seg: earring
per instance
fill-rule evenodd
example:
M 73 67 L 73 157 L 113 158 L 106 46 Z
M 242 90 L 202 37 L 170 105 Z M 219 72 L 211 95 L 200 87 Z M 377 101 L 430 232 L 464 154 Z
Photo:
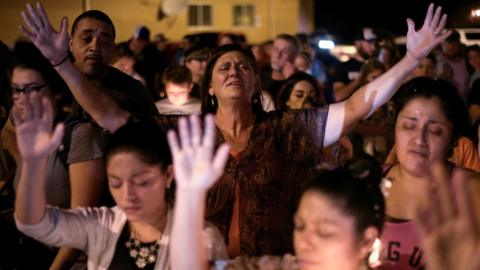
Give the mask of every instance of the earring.
M 216 103 L 215 105 L 215 100 L 214 96 L 210 96 L 211 106 L 214 107 L 215 107 Z
M 252 103 L 255 104 L 259 103 L 259 99 L 261 98 L 260 96 L 260 92 L 259 92 L 255 94 L 254 94 L 252 98 Z

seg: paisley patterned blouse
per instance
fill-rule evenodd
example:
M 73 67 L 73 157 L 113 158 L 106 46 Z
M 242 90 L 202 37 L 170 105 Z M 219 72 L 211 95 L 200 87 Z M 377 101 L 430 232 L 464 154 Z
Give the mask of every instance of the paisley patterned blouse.
M 233 208 L 235 197 L 235 189 L 239 188 L 239 215 L 240 251 L 242 255 L 255 256 L 267 254 L 276 255 L 282 255 L 292 250 L 292 238 L 293 216 L 302 186 L 314 170 L 316 165 L 323 161 L 322 149 L 328 111 L 328 107 L 304 110 L 278 111 L 257 115 L 248 145 L 242 153 L 236 158 L 231 157 L 227 163 L 224 175 L 211 189 L 208 194 L 206 208 L 206 219 L 217 227 L 227 241 L 232 218 Z M 167 127 L 173 125 L 176 119 L 161 117 L 159 121 L 162 126 Z M 216 146 L 225 141 L 220 131 L 217 130 Z

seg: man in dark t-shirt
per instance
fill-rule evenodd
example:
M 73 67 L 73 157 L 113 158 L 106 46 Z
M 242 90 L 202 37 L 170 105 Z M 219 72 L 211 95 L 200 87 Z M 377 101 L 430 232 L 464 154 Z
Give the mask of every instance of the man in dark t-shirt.
M 294 60 L 300 49 L 298 42 L 295 37 L 287 34 L 280 34 L 275 38 L 270 62 L 270 66 L 260 70 L 260 77 L 262 85 L 262 89 L 269 92 L 275 101 L 277 95 L 284 83 L 291 75 L 297 71 L 294 65 Z
M 90 10 L 83 13 L 77 17 L 72 25 L 71 37 L 69 46 L 75 65 L 81 73 L 85 75 L 87 79 L 101 85 L 101 89 L 109 93 L 119 106 L 135 115 L 156 115 L 158 114 L 152 98 L 146 89 L 138 81 L 108 65 L 113 55 L 114 48 L 115 30 L 113 23 L 109 17 L 103 12 L 96 10 Z
M 342 63 L 337 69 L 333 80 L 333 96 L 336 103 L 344 100 L 349 97 L 352 93 L 360 87 L 358 79 L 361 68 L 366 60 L 377 55 L 377 37 L 371 28 L 364 28 L 356 35 L 355 40 L 356 54 L 346 62 Z

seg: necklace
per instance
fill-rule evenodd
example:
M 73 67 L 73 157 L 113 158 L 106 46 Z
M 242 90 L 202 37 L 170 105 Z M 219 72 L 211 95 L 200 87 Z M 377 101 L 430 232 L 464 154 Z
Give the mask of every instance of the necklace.
M 159 241 L 152 242 L 147 244 L 143 243 L 136 239 L 133 230 L 131 231 L 129 240 L 125 244 L 129 251 L 130 256 L 134 259 L 136 264 L 138 268 L 142 269 L 147 265 L 155 263 L 157 258 L 157 252 L 159 248 Z

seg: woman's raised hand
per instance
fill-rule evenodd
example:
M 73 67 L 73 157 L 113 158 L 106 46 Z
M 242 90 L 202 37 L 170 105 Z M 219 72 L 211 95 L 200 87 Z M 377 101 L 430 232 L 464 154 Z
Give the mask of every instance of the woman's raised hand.
M 411 19 L 407 19 L 408 30 L 407 35 L 407 53 L 410 53 L 416 60 L 420 61 L 430 53 L 435 47 L 446 39 L 450 35 L 451 31 L 444 32 L 447 18 L 447 14 L 442 14 L 442 9 L 440 6 L 435 9 L 434 5 L 432 2 L 429 6 L 423 25 L 417 32 L 415 29 L 415 22 Z
M 168 131 L 168 139 L 173 158 L 174 170 L 175 178 L 178 188 L 193 189 L 204 191 L 208 190 L 220 177 L 223 173 L 225 165 L 228 159 L 230 146 L 225 143 L 221 145 L 215 153 L 215 144 L 216 126 L 212 115 L 205 116 L 205 130 L 203 134 L 201 127 L 199 116 L 190 116 L 188 120 L 184 118 L 179 119 L 178 127 L 180 143 L 177 138 L 175 131 Z
M 30 4 L 26 4 L 27 11 L 22 11 L 21 15 L 26 26 L 20 26 L 20 30 L 26 35 L 49 61 L 53 65 L 55 66 L 61 63 L 68 57 L 69 53 L 67 25 L 67 19 L 65 16 L 61 22 L 61 28 L 60 32 L 55 31 L 50 23 L 43 6 L 39 3 L 37 3 L 35 8 Z
M 54 131 L 52 133 L 53 119 L 53 110 L 52 105 L 48 98 L 39 96 L 38 93 L 26 94 L 20 94 L 20 100 L 25 106 L 25 111 L 23 117 L 18 107 L 14 106 L 12 112 L 16 130 L 16 138 L 20 154 L 24 162 L 35 161 L 46 157 L 55 151 L 60 144 L 63 136 L 63 124 L 57 124 Z
M 432 179 L 436 188 L 436 195 L 431 195 L 430 204 L 423 208 L 419 206 L 415 220 L 420 234 L 423 247 L 427 260 L 427 268 L 437 270 L 461 269 L 464 270 L 476 270 L 480 269 L 480 218 L 479 214 L 480 209 L 475 209 L 473 201 L 473 197 L 467 185 L 467 180 L 464 171 L 454 169 L 453 180 L 448 179 L 451 175 L 449 171 L 442 165 L 436 164 L 432 170 Z M 452 192 L 451 181 L 455 184 L 455 193 Z

